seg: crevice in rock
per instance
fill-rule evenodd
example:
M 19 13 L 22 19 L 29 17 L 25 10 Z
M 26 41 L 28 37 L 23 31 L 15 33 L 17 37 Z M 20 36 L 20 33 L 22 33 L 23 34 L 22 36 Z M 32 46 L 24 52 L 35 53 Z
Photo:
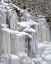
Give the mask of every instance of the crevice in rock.
M 8 16 L 8 10 L 6 13 L 6 25 L 7 23 L 9 30 L 10 28 L 10 24 Z

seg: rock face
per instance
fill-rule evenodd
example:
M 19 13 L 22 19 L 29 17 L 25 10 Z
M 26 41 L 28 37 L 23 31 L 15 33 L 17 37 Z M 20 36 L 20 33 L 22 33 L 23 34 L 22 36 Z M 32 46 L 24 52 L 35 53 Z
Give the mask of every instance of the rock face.
M 9 3 L 12 1 L 10 0 L 4 0 L 4 2 Z
M 45 18 L 42 18 L 45 20 L 39 19 L 37 19 L 37 22 L 36 22 L 30 13 L 25 10 L 23 10 L 14 5 L 15 4 L 9 3 L 12 1 L 10 0 L 3 0 L 2 2 L 1 0 L 0 9 L 0 55 L 1 53 L 0 58 L 1 56 L 0 60 L 1 58 L 0 64 L 18 64 L 16 63 L 21 64 L 35 64 L 33 63 L 37 64 L 39 60 L 35 59 L 33 59 L 33 62 L 30 58 L 34 57 L 32 58 L 37 58 L 38 53 L 41 57 L 40 51 L 42 53 L 44 50 L 43 46 L 41 47 L 39 46 L 38 48 L 38 43 L 41 42 L 47 41 L 48 43 L 49 39 L 50 35 L 49 37 L 49 30 L 48 32 L 49 28 L 47 28 L 47 26 Z M 38 51 L 39 49 L 39 53 Z M 44 63 L 46 63 L 45 61 Z M 47 60 L 47 57 L 46 58 Z

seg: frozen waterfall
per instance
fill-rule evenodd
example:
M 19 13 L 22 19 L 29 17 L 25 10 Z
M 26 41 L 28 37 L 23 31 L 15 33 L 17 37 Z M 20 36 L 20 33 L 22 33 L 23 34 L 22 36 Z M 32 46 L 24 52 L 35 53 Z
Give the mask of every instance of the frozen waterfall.
M 47 19 L 46 21 L 45 17 L 42 16 L 35 20 L 31 14 L 26 10 L 21 9 L 15 5 L 13 4 L 12 4 L 11 0 L 1 0 L 0 3 L 0 64 L 51 64 L 51 48 L 50 35 L 50 31 L 49 27 L 47 23 Z

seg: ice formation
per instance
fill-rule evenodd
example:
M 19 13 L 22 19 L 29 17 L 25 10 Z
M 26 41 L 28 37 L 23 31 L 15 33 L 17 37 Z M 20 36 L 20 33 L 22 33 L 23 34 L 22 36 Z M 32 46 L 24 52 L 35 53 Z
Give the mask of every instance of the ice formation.
M 28 11 L 21 9 L 15 5 L 11 3 L 11 0 L 1 0 L 0 3 L 0 64 L 51 64 L 51 53 L 50 49 L 51 51 L 51 45 L 50 47 L 51 43 L 49 43 L 50 39 L 50 34 L 49 36 L 50 32 L 50 31 L 46 21 L 45 17 L 41 18 L 35 20 L 33 17 Z

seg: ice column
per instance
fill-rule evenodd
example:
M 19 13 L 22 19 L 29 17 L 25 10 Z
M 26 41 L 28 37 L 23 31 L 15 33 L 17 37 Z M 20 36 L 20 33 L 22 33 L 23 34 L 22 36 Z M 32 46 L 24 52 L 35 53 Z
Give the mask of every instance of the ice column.
M 14 10 L 10 19 L 10 29 L 12 30 L 16 30 L 17 28 L 17 16 L 15 11 Z
M 3 45 L 2 47 L 3 43 L 2 45 L 3 39 L 3 33 L 1 29 L 2 28 L 0 24 L 0 54 L 4 53 L 3 52 L 3 47 L 2 49 Z
M 3 30 L 3 46 L 4 54 L 10 54 L 10 29 L 6 28 L 1 29 Z
M 42 17 L 38 19 L 39 22 L 41 26 L 41 31 L 40 29 L 41 33 L 40 31 L 41 35 L 41 42 L 46 41 L 50 41 L 50 34 L 49 36 L 50 32 L 48 31 L 50 31 L 48 27 L 47 21 L 46 21 L 45 17 Z
M 5 11 L 3 4 L 0 8 L 0 23 L 3 24 L 3 23 L 6 24 L 6 9 Z M 3 8 L 2 9 L 2 7 L 3 7 Z
M 48 35 L 49 37 L 48 33 L 47 28 L 44 26 L 42 26 L 42 43 L 44 41 L 48 41 Z
M 25 41 L 24 37 L 26 37 L 24 35 L 18 32 L 18 33 L 13 32 L 11 35 L 11 54 L 16 54 L 20 52 L 25 52 Z
M 17 46 L 16 42 L 17 44 L 16 39 L 14 31 L 13 34 L 12 32 L 10 36 L 11 42 L 10 44 L 11 48 L 11 54 L 16 54 L 16 48 Z
M 21 34 L 16 34 L 17 46 L 17 53 L 20 52 L 25 52 L 25 39 L 24 38 L 25 36 Z

